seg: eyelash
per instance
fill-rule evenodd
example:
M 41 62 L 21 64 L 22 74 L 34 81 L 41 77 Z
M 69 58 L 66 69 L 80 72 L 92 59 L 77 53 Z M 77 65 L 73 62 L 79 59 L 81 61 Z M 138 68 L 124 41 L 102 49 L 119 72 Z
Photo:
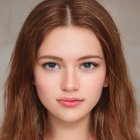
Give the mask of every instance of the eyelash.
M 42 65 L 43 67 L 44 68 L 51 69 L 51 70 L 56 68 L 51 68 L 47 66 L 51 65 L 52 66 L 53 64 L 53 67 L 57 65 L 60 69 L 60 65 L 58 63 L 54 62 L 47 62 Z M 57 67 L 57 69 L 58 69 L 58 68 Z
M 86 71 L 91 70 L 97 67 L 99 65 L 97 63 L 89 61 L 85 62 L 81 64 L 80 65 L 80 69 L 82 69 Z M 42 65 L 43 67 L 43 68 L 51 70 L 57 69 L 61 69 L 61 68 L 60 64 L 59 64 L 55 62 L 47 62 Z M 54 67 L 59 66 L 56 68 Z M 86 65 L 87 68 L 85 68 Z M 92 67 L 91 68 L 91 66 L 92 66 Z
M 81 69 L 82 69 L 82 66 L 86 66 L 88 68 L 83 68 L 85 70 L 91 70 L 97 67 L 99 65 L 97 63 L 88 61 L 89 62 L 85 62 L 80 65 Z M 91 66 L 92 66 L 92 67 L 91 68 Z

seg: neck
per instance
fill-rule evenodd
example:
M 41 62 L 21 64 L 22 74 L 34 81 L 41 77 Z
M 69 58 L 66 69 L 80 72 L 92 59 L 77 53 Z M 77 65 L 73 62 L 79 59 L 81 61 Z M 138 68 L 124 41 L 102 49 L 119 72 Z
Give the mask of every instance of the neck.
M 47 126 L 46 130 L 47 132 L 45 136 L 46 139 L 44 140 L 78 140 L 76 139 L 85 140 L 95 140 L 95 137 L 93 136 L 91 136 L 90 131 L 90 127 L 89 129 L 90 123 L 90 117 L 89 115 L 85 117 L 80 120 L 72 122 L 68 122 L 60 120 L 59 120 L 53 116 L 49 116 L 48 118 L 49 118 L 47 122 Z

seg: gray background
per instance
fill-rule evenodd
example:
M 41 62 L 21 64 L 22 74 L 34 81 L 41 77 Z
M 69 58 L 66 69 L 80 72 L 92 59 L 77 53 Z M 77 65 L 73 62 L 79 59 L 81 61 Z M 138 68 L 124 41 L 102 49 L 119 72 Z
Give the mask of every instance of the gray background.
M 140 109 L 140 57 L 139 52 L 140 54 L 140 0 L 98 0 L 109 12 L 112 16 L 116 23 L 119 29 L 124 48 L 126 58 L 128 66 L 129 73 L 135 88 L 135 93 L 137 104 Z M 3 91 L 4 81 L 5 81 L 8 70 L 8 65 L 13 48 L 18 34 L 23 23 L 25 19 L 33 7 L 41 1 L 42 0 L 0 0 L 0 118 L 2 118 L 3 112 Z M 139 117 L 140 119 L 140 115 L 139 113 Z

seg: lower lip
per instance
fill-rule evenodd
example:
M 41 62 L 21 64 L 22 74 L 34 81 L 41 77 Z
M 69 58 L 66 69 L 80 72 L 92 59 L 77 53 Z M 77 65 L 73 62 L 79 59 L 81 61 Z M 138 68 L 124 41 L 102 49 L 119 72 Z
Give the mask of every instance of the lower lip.
M 62 100 L 57 101 L 62 105 L 66 107 L 75 107 L 79 105 L 82 101 L 83 100 L 70 101 Z

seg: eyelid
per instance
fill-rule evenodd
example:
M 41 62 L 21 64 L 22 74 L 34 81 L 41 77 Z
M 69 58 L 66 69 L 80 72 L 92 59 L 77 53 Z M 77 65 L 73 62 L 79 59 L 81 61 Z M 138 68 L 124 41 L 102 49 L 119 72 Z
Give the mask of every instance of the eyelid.
M 95 62 L 91 61 L 85 61 L 87 62 L 82 62 L 84 63 L 80 64 L 80 68 L 85 64 L 89 63 L 93 65 L 93 68 L 82 68 L 88 70 L 89 69 L 93 69 L 97 67 L 99 65 Z
M 52 61 L 49 61 L 44 63 L 41 65 L 45 68 L 46 65 L 50 63 L 56 64 L 59 68 L 61 68 L 60 64 L 56 62 Z M 55 69 L 57 68 L 53 68 L 51 69 Z M 47 68 L 50 69 L 52 68 Z
M 47 61 L 42 64 L 43 68 L 50 69 L 62 69 L 64 65 L 62 65 L 55 61 L 51 60 L 49 61 Z M 96 62 L 88 60 L 89 61 L 82 62 L 79 67 L 81 69 L 89 70 L 90 69 L 95 69 L 99 64 L 96 63 Z M 50 63 L 53 63 L 57 65 L 59 68 L 50 68 L 45 65 L 49 64 Z M 85 65 L 84 64 L 88 63 L 89 63 L 93 65 L 93 68 L 81 68 Z
M 88 63 L 90 63 L 96 66 L 98 65 L 96 62 L 92 61 L 84 61 L 86 62 L 82 62 L 81 65 Z

